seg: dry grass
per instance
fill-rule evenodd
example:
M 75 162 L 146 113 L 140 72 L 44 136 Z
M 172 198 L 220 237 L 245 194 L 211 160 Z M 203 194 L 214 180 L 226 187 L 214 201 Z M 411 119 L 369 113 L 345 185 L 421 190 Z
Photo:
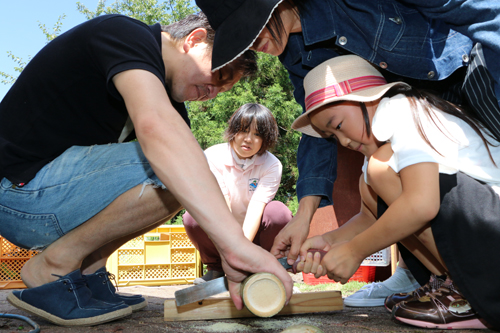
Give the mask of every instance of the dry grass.
M 329 290 L 338 290 L 342 292 L 342 296 L 348 296 L 352 294 L 358 290 L 362 287 L 368 283 L 355 281 L 351 281 L 343 285 L 339 283 L 329 283 L 314 285 L 308 285 L 304 283 L 295 283 L 294 285 L 302 292 L 328 291 Z

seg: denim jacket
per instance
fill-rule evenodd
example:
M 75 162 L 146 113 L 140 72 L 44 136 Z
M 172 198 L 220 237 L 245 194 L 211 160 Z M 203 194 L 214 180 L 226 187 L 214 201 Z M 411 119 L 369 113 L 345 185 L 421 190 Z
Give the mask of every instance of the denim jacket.
M 487 67 L 495 82 L 495 93 L 499 102 L 500 100 L 500 63 L 499 59 L 500 51 L 500 1 L 495 0 L 398 0 L 409 6 L 414 6 L 426 17 L 430 19 L 446 22 L 453 29 L 469 37 L 474 43 L 480 42 L 482 46 Z
M 311 69 L 329 59 L 343 54 L 354 53 L 375 64 L 389 73 L 414 80 L 436 81 L 445 79 L 458 69 L 467 65 L 468 56 L 473 44 L 469 38 L 449 28 L 446 24 L 426 19 L 421 13 L 394 0 L 310 0 L 305 3 L 307 9 L 301 13 L 302 33 L 291 34 L 286 48 L 280 56 L 280 60 L 288 71 L 294 90 L 294 98 L 304 109 L 304 98 L 303 79 Z M 299 177 L 297 184 L 297 194 L 299 201 L 302 197 L 313 195 L 322 196 L 320 207 L 332 204 L 333 184 L 336 178 L 337 162 L 337 151 L 335 142 L 303 135 L 297 154 Z

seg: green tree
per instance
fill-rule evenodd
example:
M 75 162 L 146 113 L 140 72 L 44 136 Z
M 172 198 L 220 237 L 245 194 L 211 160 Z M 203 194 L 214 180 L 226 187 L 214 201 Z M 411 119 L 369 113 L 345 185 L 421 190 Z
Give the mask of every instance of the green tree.
M 129 16 L 142 21 L 148 24 L 160 23 L 166 25 L 177 21 L 199 10 L 198 8 L 194 6 L 190 0 L 168 0 L 160 3 L 156 0 L 118 0 L 106 7 L 106 0 L 100 0 L 95 11 L 91 11 L 85 6 L 77 1 L 77 7 L 80 12 L 85 15 L 88 20 L 104 14 L 121 14 Z
M 31 58 L 31 55 L 28 59 L 28 61 L 26 61 L 21 58 L 16 56 L 10 51 L 6 52 L 10 58 L 17 64 L 14 67 L 14 71 L 18 74 L 15 76 L 2 71 L 0 71 L 0 77 L 2 78 L 0 82 L 7 85 L 11 85 L 16 81 L 17 77 L 22 71 Z M 47 43 L 54 39 L 61 33 L 62 21 L 66 16 L 64 14 L 59 17 L 57 21 L 52 28 L 52 32 L 47 29 L 45 25 L 39 22 L 38 23 L 40 29 L 45 36 Z

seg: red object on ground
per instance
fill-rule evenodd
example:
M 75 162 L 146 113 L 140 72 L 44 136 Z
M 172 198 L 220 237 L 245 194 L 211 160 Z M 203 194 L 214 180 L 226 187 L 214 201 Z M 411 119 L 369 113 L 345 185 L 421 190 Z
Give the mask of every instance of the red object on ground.
M 347 282 L 353 281 L 367 282 L 374 282 L 375 278 L 376 268 L 375 266 L 360 266 L 358 270 L 354 274 Z M 329 283 L 335 283 L 335 281 L 329 279 L 326 275 L 316 279 L 313 274 L 309 273 L 307 274 L 303 272 L 303 277 L 304 283 L 309 285 L 313 285 Z

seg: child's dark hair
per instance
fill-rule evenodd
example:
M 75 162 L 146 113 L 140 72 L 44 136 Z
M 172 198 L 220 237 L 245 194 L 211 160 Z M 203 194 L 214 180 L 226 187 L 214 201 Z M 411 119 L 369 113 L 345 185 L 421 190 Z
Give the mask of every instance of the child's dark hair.
M 279 44 L 277 45 L 282 45 L 281 40 L 285 33 L 285 29 L 281 18 L 277 9 L 275 9 L 272 14 L 266 26 L 274 40 Z M 290 6 L 294 7 L 296 13 L 300 18 L 300 13 L 305 13 L 306 9 L 305 4 L 306 0 L 284 0 L 284 2 L 287 2 Z
M 270 110 L 261 104 L 253 103 L 247 103 L 234 112 L 228 122 L 228 127 L 225 132 L 225 138 L 228 142 L 232 142 L 234 138 L 239 132 L 248 131 L 252 123 L 255 121 L 257 131 L 262 139 L 262 145 L 257 155 L 261 155 L 265 153 L 266 150 L 271 150 L 275 145 L 278 139 L 278 127 L 275 119 Z
M 482 130 L 487 128 L 479 119 L 475 118 L 469 110 L 454 104 L 427 91 L 419 89 L 413 88 L 409 90 L 402 91 L 396 87 L 389 90 L 383 97 L 392 97 L 401 93 L 405 95 L 409 100 L 412 107 L 414 121 L 420 134 L 430 147 L 441 155 L 429 140 L 423 128 L 417 112 L 417 102 L 420 102 L 424 110 L 429 116 L 432 121 L 437 125 L 432 113 L 430 109 L 435 108 L 460 119 L 469 125 L 479 136 L 482 140 L 488 152 L 491 161 L 496 165 L 488 146 L 494 146 L 483 134 Z M 371 128 L 366 108 L 363 103 L 360 102 L 366 129 L 367 135 L 371 136 Z M 492 139 L 494 139 L 493 135 L 489 134 L 487 135 Z

